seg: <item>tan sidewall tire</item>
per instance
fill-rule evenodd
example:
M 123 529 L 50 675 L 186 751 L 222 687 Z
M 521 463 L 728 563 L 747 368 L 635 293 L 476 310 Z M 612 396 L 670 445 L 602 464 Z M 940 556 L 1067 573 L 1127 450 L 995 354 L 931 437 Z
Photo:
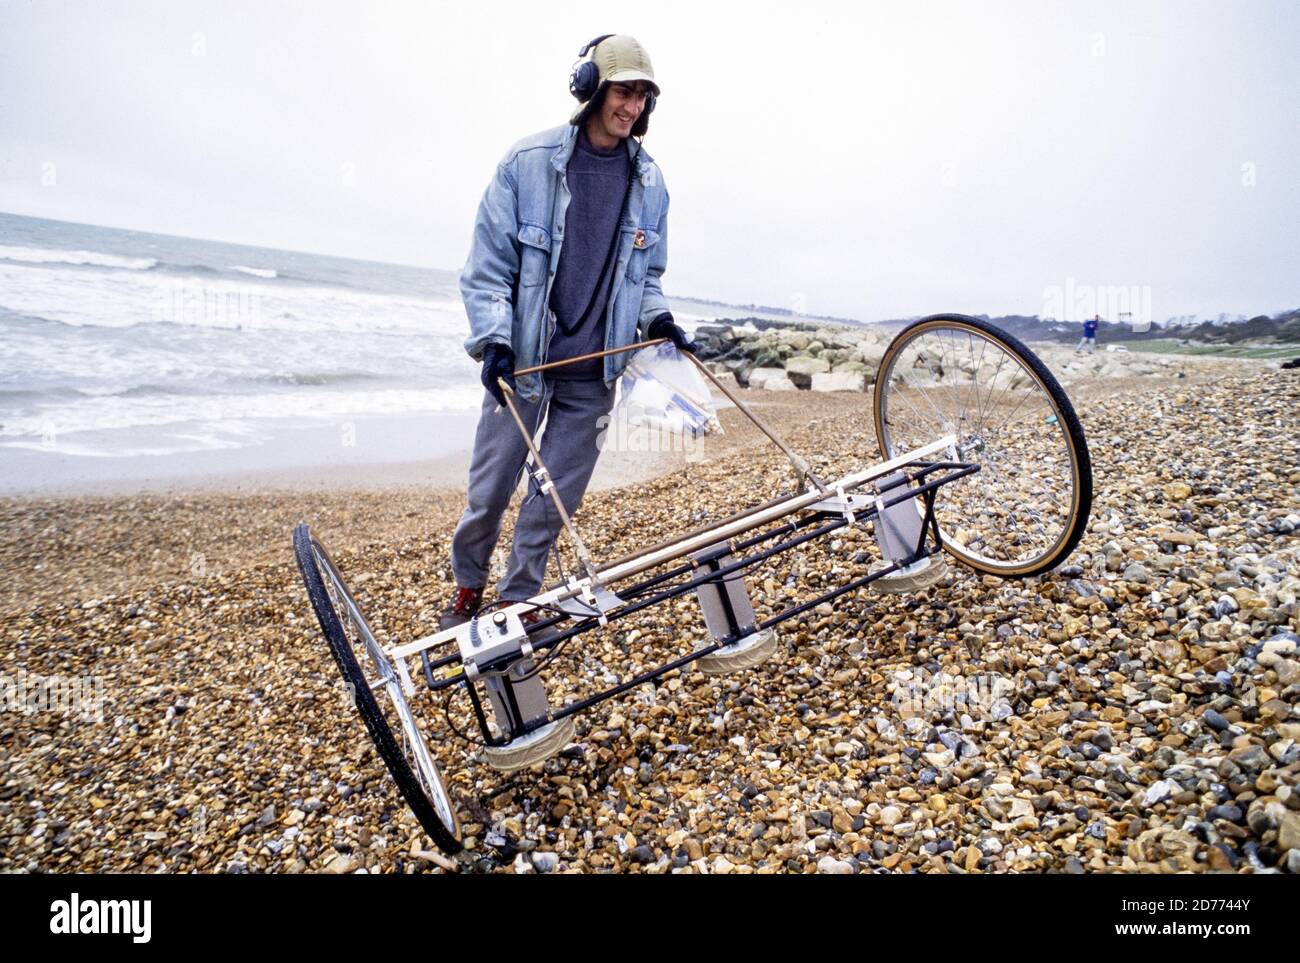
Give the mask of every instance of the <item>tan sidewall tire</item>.
M 489 747 L 484 750 L 484 756 L 489 766 L 500 772 L 507 773 L 530 767 L 559 753 L 573 738 L 575 731 L 574 717 L 570 716 L 559 720 L 503 747 Z

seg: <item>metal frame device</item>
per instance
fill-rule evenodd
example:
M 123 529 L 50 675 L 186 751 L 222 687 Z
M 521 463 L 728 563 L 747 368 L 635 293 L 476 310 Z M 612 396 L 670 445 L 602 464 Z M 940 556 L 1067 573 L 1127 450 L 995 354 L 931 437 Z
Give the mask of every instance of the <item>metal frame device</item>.
M 582 567 L 527 601 L 496 601 L 463 624 L 410 641 L 379 644 L 325 549 L 304 523 L 294 532 L 298 562 L 318 617 L 346 679 L 358 689 L 357 703 L 379 750 L 405 797 L 442 850 L 453 853 L 461 846 L 456 811 L 408 702 L 421 686 L 435 693 L 463 690 L 470 704 L 487 763 L 504 772 L 524 768 L 558 753 L 573 737 L 572 718 L 579 712 L 689 665 L 713 673 L 754 667 L 776 651 L 775 628 L 819 606 L 881 580 L 900 580 L 937 564 L 946 539 L 936 515 L 936 500 L 944 487 L 978 474 L 981 463 L 963 459 L 957 432 L 947 434 L 874 465 L 826 482 L 694 354 L 687 353 L 699 370 L 787 456 L 797 476 L 797 490 L 608 563 L 596 565 L 551 483 L 548 470 L 516 407 L 510 386 L 501 381 L 506 406 L 529 447 L 532 473 L 540 491 L 552 499 Z M 709 638 L 704 644 L 587 697 L 566 702 L 547 689 L 543 671 L 573 637 L 605 628 L 659 603 L 690 594 L 697 598 Z M 872 529 L 883 565 L 764 619 L 758 619 L 745 582 L 746 571 L 768 559 L 854 525 Z M 577 358 L 517 371 L 519 377 L 583 359 Z M 653 340 L 613 351 L 632 350 L 659 343 Z

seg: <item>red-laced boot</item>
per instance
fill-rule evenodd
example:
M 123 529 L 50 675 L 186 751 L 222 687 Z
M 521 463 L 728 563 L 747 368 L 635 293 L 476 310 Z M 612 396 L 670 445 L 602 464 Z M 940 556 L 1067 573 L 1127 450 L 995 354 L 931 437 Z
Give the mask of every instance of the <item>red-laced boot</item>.
M 445 630 L 466 623 L 477 613 L 482 603 L 484 588 L 467 588 L 458 586 L 457 591 L 450 605 L 440 615 L 440 629 Z

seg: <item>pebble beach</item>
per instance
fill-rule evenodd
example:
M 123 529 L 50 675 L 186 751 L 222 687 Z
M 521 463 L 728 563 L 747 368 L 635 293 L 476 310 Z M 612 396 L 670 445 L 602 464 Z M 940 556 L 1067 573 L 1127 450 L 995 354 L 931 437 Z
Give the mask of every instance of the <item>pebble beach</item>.
M 778 653 L 758 669 L 713 677 L 688 667 L 578 715 L 575 739 L 555 759 L 506 777 L 448 727 L 464 709 L 423 691 L 413 701 L 462 817 L 466 852 L 443 857 L 403 802 L 347 699 L 293 563 L 291 527 L 306 520 L 330 550 L 382 641 L 429 635 L 453 587 L 447 551 L 464 492 L 415 486 L 207 491 L 0 500 L 0 670 L 7 698 L 0 716 L 0 872 L 405 873 L 487 872 L 924 873 L 1063 872 L 1300 873 L 1300 496 L 1300 374 L 1261 363 L 1204 359 L 1125 374 L 1115 358 L 1104 376 L 1089 358 L 1067 378 L 1093 453 L 1095 498 L 1088 532 L 1066 565 L 1042 577 L 1006 582 L 951 565 L 939 583 L 909 596 L 858 591 L 781 625 Z M 695 455 L 661 456 L 658 476 L 589 494 L 575 520 L 597 559 L 609 559 L 792 489 L 790 466 L 734 408 L 721 410 L 724 431 Z M 574 640 L 547 677 L 553 704 L 582 696 L 688 651 L 707 637 L 697 606 L 688 596 Z M 869 392 L 736 389 L 827 478 L 877 461 Z M 766 616 L 863 574 L 876 557 L 870 530 L 851 529 L 767 561 L 747 577 L 756 610 Z M 94 696 L 74 705 L 35 705 L 14 695 L 53 678 Z

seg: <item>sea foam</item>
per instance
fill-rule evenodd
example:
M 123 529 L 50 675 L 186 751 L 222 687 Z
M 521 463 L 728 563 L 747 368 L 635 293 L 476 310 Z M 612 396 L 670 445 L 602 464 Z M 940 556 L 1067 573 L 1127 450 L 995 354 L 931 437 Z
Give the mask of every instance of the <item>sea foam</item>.
M 133 270 L 148 270 L 156 266 L 158 260 L 151 258 L 127 257 L 91 251 L 47 249 L 0 245 L 0 259 L 40 264 L 65 264 L 83 266 L 95 266 Z

